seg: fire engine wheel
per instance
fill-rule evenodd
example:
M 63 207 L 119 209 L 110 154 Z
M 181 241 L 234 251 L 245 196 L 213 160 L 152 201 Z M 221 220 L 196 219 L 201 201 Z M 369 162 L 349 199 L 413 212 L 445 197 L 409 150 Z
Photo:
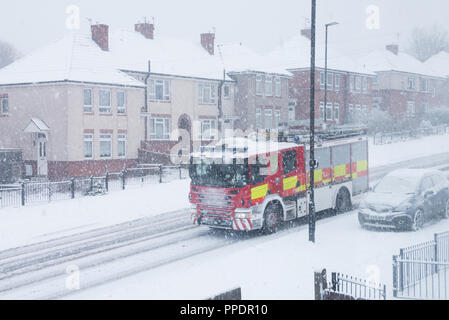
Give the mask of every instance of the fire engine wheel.
M 271 203 L 267 205 L 267 206 L 264 213 L 264 220 L 263 224 L 262 231 L 265 234 L 271 234 L 277 232 L 279 225 L 281 221 L 281 208 L 278 204 L 274 203 Z
M 336 199 L 335 213 L 338 214 L 344 213 L 350 210 L 352 206 L 349 191 L 345 188 L 341 188 L 338 193 Z

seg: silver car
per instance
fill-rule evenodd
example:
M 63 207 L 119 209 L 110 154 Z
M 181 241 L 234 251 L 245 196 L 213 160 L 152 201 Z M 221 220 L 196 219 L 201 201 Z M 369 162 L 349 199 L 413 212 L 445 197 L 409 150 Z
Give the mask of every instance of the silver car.
M 389 173 L 368 193 L 364 197 L 359 207 L 358 218 L 361 226 L 377 226 L 401 229 L 406 229 L 415 231 L 421 229 L 425 221 L 430 218 L 437 216 L 446 219 L 449 217 L 449 182 L 446 175 L 441 171 L 422 169 L 401 169 Z

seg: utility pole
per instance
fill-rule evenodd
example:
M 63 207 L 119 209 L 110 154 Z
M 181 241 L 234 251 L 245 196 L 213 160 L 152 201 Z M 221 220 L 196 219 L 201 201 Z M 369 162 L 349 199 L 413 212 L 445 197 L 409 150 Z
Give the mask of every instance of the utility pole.
M 314 171 L 316 166 L 316 162 L 314 153 L 315 127 L 315 58 L 315 44 L 316 22 L 316 0 L 312 0 L 311 21 L 311 59 L 310 82 L 310 158 L 309 156 L 310 162 L 309 164 L 310 168 L 310 177 L 309 200 L 309 241 L 315 243 L 315 219 L 316 221 L 315 213 L 314 190 Z

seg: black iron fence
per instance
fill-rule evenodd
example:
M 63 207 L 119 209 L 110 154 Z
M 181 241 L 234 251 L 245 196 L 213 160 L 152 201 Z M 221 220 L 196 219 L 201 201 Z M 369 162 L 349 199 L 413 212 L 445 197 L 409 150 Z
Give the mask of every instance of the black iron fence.
M 375 145 L 382 144 L 388 144 L 397 142 L 404 141 L 420 137 L 428 136 L 433 135 L 441 135 L 449 133 L 448 130 L 449 128 L 445 126 L 436 126 L 438 127 L 420 128 L 413 130 L 409 130 L 390 132 L 382 132 L 378 133 L 373 136 L 373 142 Z
M 326 269 L 319 272 L 315 272 L 315 299 L 318 300 L 386 300 L 386 285 L 366 280 L 340 273 L 334 272 L 331 273 L 331 281 L 327 282 L 327 276 Z
M 449 232 L 434 234 L 434 239 L 420 244 L 401 249 L 399 255 L 393 256 L 393 296 L 399 298 L 422 299 L 449 299 Z
M 85 178 L 74 178 L 65 181 L 51 182 L 27 182 L 17 185 L 6 185 L 0 186 L 0 208 L 9 207 L 17 207 L 29 204 L 50 202 L 59 200 L 72 199 L 84 196 L 102 194 L 116 190 L 123 190 L 134 187 L 143 186 L 149 184 L 165 183 L 181 179 L 186 179 L 188 176 L 188 171 L 186 166 L 145 165 L 137 168 L 131 168 L 121 171 L 123 172 L 107 173 L 102 176 L 93 176 Z

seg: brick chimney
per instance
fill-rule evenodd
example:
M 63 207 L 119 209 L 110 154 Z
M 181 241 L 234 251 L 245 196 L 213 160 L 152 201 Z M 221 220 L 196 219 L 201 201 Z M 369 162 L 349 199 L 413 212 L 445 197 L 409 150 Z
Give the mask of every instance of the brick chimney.
M 391 44 L 386 46 L 386 49 L 396 55 L 398 55 L 399 51 L 399 45 L 395 44 Z
M 91 26 L 92 38 L 103 51 L 108 51 L 109 49 L 108 33 L 109 27 L 108 25 L 100 24 L 96 24 L 98 25 L 93 25 Z
M 141 23 L 135 24 L 135 31 L 139 32 L 140 33 L 147 39 L 154 39 L 154 24 L 151 24 L 147 22 L 143 23 Z
M 302 29 L 301 31 L 301 35 L 309 39 L 310 41 L 311 39 L 311 29 Z
M 207 50 L 210 55 L 214 55 L 214 46 L 215 34 L 213 33 L 204 33 L 202 34 L 201 35 L 201 44 L 203 47 L 203 48 Z

